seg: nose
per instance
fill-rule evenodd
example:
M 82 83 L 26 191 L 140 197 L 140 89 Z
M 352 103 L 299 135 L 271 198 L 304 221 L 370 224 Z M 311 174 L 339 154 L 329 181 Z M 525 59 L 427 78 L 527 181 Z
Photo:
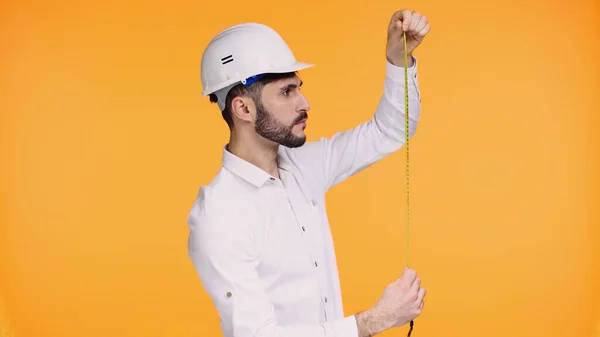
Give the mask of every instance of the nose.
M 299 92 L 298 112 L 299 111 L 304 111 L 308 112 L 311 108 L 311 107 L 308 101 L 302 92 Z

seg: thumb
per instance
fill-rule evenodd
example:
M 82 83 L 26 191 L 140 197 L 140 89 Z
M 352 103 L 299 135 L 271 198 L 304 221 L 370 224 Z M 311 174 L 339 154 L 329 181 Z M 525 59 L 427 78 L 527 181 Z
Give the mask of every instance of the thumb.
M 399 280 L 401 282 L 409 284 L 409 285 L 413 283 L 417 276 L 417 274 L 415 270 L 410 269 L 407 267 L 406 266 L 402 275 Z
M 411 21 L 412 15 L 412 11 L 407 9 L 403 9 L 405 10 L 400 10 L 395 12 L 392 16 L 392 18 L 390 24 L 390 30 L 394 29 L 394 30 L 398 29 L 401 32 L 406 31 L 409 29 Z
M 406 265 L 403 270 L 401 275 L 400 275 L 396 281 L 396 282 L 400 282 L 406 278 L 406 274 L 408 270 L 408 268 Z

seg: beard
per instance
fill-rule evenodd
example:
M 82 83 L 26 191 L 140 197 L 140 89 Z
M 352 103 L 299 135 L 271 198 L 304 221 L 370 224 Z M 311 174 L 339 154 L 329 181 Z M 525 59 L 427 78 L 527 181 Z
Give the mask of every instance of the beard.
M 294 135 L 292 130 L 296 123 L 308 117 L 307 113 L 305 111 L 296 118 L 290 125 L 286 125 L 278 121 L 269 114 L 261 103 L 256 104 L 257 112 L 256 110 L 257 119 L 255 125 L 255 131 L 264 138 L 283 146 L 291 148 L 301 147 L 306 141 L 306 136 L 298 136 Z

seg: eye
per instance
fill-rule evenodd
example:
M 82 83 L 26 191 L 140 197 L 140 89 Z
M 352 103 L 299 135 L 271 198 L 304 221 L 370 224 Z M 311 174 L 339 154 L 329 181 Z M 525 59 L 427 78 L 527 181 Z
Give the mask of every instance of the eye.
M 286 89 L 285 90 L 284 89 L 282 93 L 284 96 L 288 96 L 290 92 L 290 89 Z

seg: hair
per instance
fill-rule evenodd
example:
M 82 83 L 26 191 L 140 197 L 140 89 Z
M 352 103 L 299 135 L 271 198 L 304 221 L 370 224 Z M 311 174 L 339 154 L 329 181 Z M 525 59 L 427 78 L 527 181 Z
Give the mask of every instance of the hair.
M 232 88 L 228 93 L 226 97 L 225 107 L 221 113 L 223 118 L 231 130 L 234 126 L 233 118 L 231 112 L 231 106 L 233 99 L 239 96 L 243 96 L 250 97 L 255 103 L 260 104 L 262 93 L 262 89 L 268 84 L 280 80 L 290 78 L 295 76 L 296 72 L 290 72 L 288 73 L 271 73 L 267 74 L 248 87 L 240 83 Z M 211 103 L 217 103 L 219 98 L 214 94 L 210 94 L 209 97 Z

